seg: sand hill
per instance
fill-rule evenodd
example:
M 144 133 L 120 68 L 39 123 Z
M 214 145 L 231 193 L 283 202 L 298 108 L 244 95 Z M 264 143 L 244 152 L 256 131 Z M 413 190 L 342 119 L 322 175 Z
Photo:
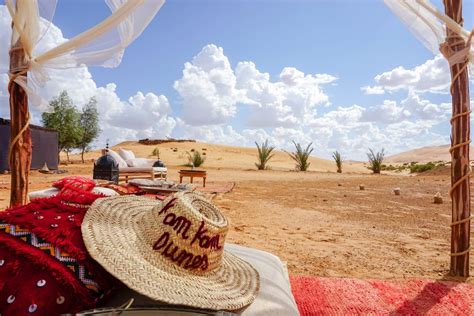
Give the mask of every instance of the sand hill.
M 447 162 L 451 160 L 449 152 L 449 145 L 443 145 L 439 146 L 424 147 L 404 152 L 394 155 L 386 157 L 385 163 L 405 163 L 418 162 L 423 163 L 439 161 L 445 161 Z
M 257 149 L 249 147 L 239 147 L 222 145 L 210 144 L 199 142 L 174 142 L 157 145 L 143 145 L 134 141 L 127 141 L 111 147 L 116 150 L 121 147 L 131 150 L 135 153 L 137 157 L 151 157 L 152 150 L 157 146 L 160 150 L 160 158 L 168 166 L 179 166 L 188 163 L 187 153 L 193 149 L 206 154 L 206 161 L 204 165 L 207 168 L 214 168 L 237 169 L 244 170 L 251 169 L 256 170 L 255 163 L 257 160 Z M 281 171 L 294 169 L 295 165 L 294 161 L 284 151 L 275 151 L 275 156 L 269 161 L 269 167 L 273 170 L 277 170 Z M 311 164 L 308 171 L 332 172 L 336 171 L 335 161 L 312 157 L 310 159 Z M 365 168 L 363 163 L 346 161 L 343 165 L 344 172 L 368 173 L 369 171 Z M 99 153 L 93 152 L 87 155 L 88 158 L 97 158 Z

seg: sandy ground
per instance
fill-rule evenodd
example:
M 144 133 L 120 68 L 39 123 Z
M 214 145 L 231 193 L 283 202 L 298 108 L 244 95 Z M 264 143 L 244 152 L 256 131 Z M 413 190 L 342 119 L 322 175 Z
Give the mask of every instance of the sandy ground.
M 334 162 L 313 158 L 311 171 L 303 173 L 291 171 L 293 164 L 284 153 L 278 153 L 271 165 L 273 170 L 257 171 L 253 166 L 255 159 L 255 150 L 203 144 L 184 143 L 161 145 L 161 157 L 169 167 L 171 179 L 177 180 L 177 172 L 186 161 L 185 150 L 206 148 L 208 158 L 205 165 L 209 181 L 235 181 L 236 185 L 233 192 L 217 196 L 214 201 L 230 219 L 231 225 L 227 241 L 268 251 L 275 254 L 288 263 L 290 274 L 387 279 L 413 278 L 446 279 L 449 265 L 450 223 L 451 206 L 446 194 L 449 187 L 449 172 L 443 171 L 419 176 L 395 175 L 370 175 L 362 164 L 353 163 L 344 167 L 345 172 L 341 175 L 334 172 Z M 60 167 L 72 174 L 91 175 L 92 167 L 91 159 L 99 157 L 98 153 L 88 153 L 86 164 L 75 163 Z M 48 187 L 52 181 L 63 176 L 45 176 L 33 170 L 31 178 L 31 189 Z M 0 205 L 3 209 L 8 204 L 9 175 L 0 175 Z M 147 156 L 155 146 L 139 146 L 134 143 L 126 143 L 124 147 L 134 150 L 142 156 Z M 439 206 L 432 203 L 433 196 L 438 191 L 444 195 L 445 203 Z M 395 196 L 391 190 L 396 187 L 401 188 L 401 196 Z M 359 190 L 359 184 L 365 184 L 365 191 Z M 474 273 L 474 265 L 471 259 L 471 273 Z M 466 280 L 474 285 L 474 277 Z M 176 146 L 179 152 L 172 151 Z

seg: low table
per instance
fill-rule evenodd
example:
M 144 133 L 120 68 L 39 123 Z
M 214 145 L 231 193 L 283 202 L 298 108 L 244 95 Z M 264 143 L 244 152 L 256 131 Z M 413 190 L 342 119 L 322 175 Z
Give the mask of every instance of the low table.
M 194 177 L 203 178 L 203 187 L 205 187 L 206 183 L 207 172 L 204 170 L 180 170 L 179 173 L 180 179 L 180 183 L 182 183 L 183 176 L 184 177 L 190 177 L 190 183 L 193 183 L 193 179 Z

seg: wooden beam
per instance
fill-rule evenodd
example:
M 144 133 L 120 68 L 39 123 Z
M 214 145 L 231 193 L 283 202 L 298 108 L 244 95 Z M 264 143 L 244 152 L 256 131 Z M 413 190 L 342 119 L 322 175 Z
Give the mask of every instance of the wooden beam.
M 10 81 L 8 87 L 10 98 L 10 128 L 11 134 L 9 160 L 11 176 L 11 184 L 10 207 L 26 204 L 28 200 L 27 194 L 28 190 L 29 172 L 31 164 L 32 144 L 29 123 L 29 118 L 28 99 L 26 91 L 14 81 Z M 21 74 L 25 76 L 26 62 L 25 53 L 20 40 L 13 44 L 10 51 L 10 73 L 13 78 Z
M 470 107 L 469 82 L 466 59 L 466 63 L 459 63 L 450 65 L 450 69 L 452 82 L 451 89 L 452 98 L 451 159 L 451 187 L 452 209 L 450 274 L 454 276 L 469 277 L 470 222 L 470 168 L 469 146 L 470 140 Z M 446 44 L 440 49 L 447 58 L 466 47 L 466 42 L 454 32 L 447 28 Z M 462 0 L 444 0 L 445 14 L 461 25 L 463 24 L 462 13 Z

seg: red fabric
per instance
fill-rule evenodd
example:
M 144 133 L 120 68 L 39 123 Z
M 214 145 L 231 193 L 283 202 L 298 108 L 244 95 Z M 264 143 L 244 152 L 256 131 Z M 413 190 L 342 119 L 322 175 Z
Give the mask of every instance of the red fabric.
M 61 179 L 53 183 L 52 186 L 61 189 L 67 184 L 75 183 L 78 184 L 82 184 L 83 186 L 83 190 L 88 191 L 89 191 L 95 186 L 95 182 L 91 179 L 80 176 L 69 176 Z
M 72 183 L 84 183 L 80 180 L 63 183 L 63 189 L 71 190 L 65 194 L 45 199 L 37 199 L 26 205 L 0 212 L 0 222 L 11 224 L 33 233 L 66 253 L 77 260 L 80 264 L 87 268 L 88 277 L 100 286 L 101 292 L 97 293 L 89 289 L 80 281 L 72 270 L 48 252 L 33 246 L 21 238 L 26 237 L 14 237 L 4 231 L 0 231 L 0 309 L 1 315 L 32 315 L 28 309 L 34 308 L 33 304 L 37 305 L 36 310 L 33 315 L 56 315 L 60 313 L 73 312 L 95 307 L 100 299 L 109 295 L 116 285 L 115 279 L 111 276 L 89 256 L 83 241 L 80 227 L 88 205 L 100 196 L 89 192 L 94 186 L 85 185 L 86 190 L 81 190 Z M 36 283 L 41 280 L 46 280 L 46 285 L 39 287 Z M 72 201 L 83 205 L 81 207 L 68 204 Z M 15 296 L 15 300 L 9 304 L 8 299 L 11 295 Z M 58 305 L 57 301 L 60 297 L 64 297 L 64 302 Z
M 474 286 L 468 284 L 440 281 L 433 281 L 417 279 L 402 281 L 365 280 L 338 278 L 325 278 L 298 276 L 290 276 L 292 291 L 301 315 L 417 315 L 474 315 Z

